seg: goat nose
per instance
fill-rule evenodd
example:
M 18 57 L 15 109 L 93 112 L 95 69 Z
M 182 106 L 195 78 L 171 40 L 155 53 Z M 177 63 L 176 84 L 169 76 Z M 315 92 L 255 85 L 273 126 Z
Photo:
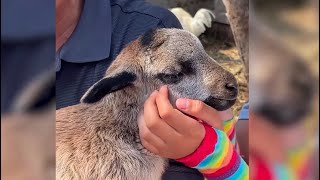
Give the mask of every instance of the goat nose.
M 229 92 L 234 93 L 236 94 L 238 90 L 237 85 L 238 84 L 232 83 L 227 83 L 225 86 L 225 87 Z

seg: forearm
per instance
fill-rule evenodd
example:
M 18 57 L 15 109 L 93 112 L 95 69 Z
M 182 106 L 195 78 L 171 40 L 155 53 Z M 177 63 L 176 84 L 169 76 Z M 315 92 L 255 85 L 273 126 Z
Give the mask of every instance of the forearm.
M 237 145 L 236 144 L 236 134 L 235 129 L 234 127 L 237 121 L 236 121 L 233 116 L 232 118 L 223 122 L 223 131 L 226 133 L 230 140 L 233 146 Z
M 238 145 L 236 134 L 235 127 L 235 123 L 236 125 L 237 121 L 234 117 L 234 115 L 232 118 L 223 122 L 223 130 L 229 138 L 229 139 L 234 147 L 235 147 L 236 151 L 240 154 L 240 151 Z

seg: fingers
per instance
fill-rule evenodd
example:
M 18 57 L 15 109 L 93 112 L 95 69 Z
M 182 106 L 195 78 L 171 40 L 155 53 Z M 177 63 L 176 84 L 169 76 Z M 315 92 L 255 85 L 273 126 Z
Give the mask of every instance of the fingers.
M 159 92 L 156 97 L 156 104 L 158 108 L 159 114 L 161 118 L 172 118 L 173 112 L 174 109 L 169 100 L 169 96 L 168 89 L 166 86 L 164 86 L 160 88 Z
M 139 116 L 138 121 L 139 130 L 139 134 L 141 141 L 142 145 L 150 151 L 156 154 L 159 153 L 158 149 L 160 149 L 164 147 L 165 146 L 165 142 L 160 138 L 151 132 L 146 125 L 145 121 L 143 115 Z
M 193 152 L 199 145 L 202 141 L 205 135 L 205 130 L 203 125 L 194 119 L 189 117 L 178 110 L 173 108 L 168 98 L 168 91 L 166 87 L 162 87 L 159 92 L 154 92 L 146 101 L 144 105 L 143 113 L 140 113 L 138 118 L 139 134 L 141 143 L 145 148 L 154 153 L 166 158 L 175 159 L 183 157 Z
M 201 101 L 199 100 L 194 100 L 182 98 L 181 98 L 176 101 L 176 105 L 178 109 L 187 114 L 192 116 L 205 122 L 211 126 L 219 129 L 223 129 L 222 120 L 221 116 L 218 111 L 212 108 Z
M 166 122 L 171 127 L 180 133 L 188 132 L 192 132 L 192 129 L 189 128 L 197 128 L 202 125 L 201 124 L 193 119 L 180 112 L 179 110 L 175 109 L 174 109 L 169 100 L 168 89 L 166 86 L 164 86 L 160 88 L 159 92 L 156 97 L 156 105 L 157 105 L 160 118 Z
M 144 114 L 143 112 L 144 121 L 146 128 L 150 131 L 155 135 L 164 140 L 164 141 L 175 135 L 176 135 L 176 131 L 171 127 L 164 121 L 159 117 L 158 109 L 156 103 L 156 98 L 158 93 L 156 90 L 155 92 L 150 95 L 150 96 L 146 101 L 144 105 Z
M 159 154 L 159 150 L 152 145 L 148 142 L 144 140 L 141 140 L 141 144 L 144 145 L 142 146 L 151 152 L 155 154 Z
M 233 118 L 233 114 L 231 110 L 232 109 L 228 109 L 224 111 L 218 111 L 218 113 L 222 120 L 226 121 L 227 120 L 231 120 Z

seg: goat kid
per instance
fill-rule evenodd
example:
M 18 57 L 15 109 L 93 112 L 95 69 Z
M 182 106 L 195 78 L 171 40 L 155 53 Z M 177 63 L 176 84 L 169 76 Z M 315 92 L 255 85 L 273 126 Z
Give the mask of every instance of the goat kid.
M 149 95 L 163 85 L 168 85 L 170 100 L 173 105 L 175 100 L 181 97 L 201 100 L 210 106 L 218 110 L 224 110 L 231 107 L 235 103 L 237 95 L 237 82 L 233 75 L 224 69 L 206 53 L 197 37 L 187 31 L 176 29 L 158 29 L 149 31 L 136 40 L 128 44 L 108 69 L 105 76 L 91 87 L 83 96 L 80 104 L 56 110 L 56 149 L 57 179 L 64 180 L 78 179 L 113 180 L 160 180 L 167 163 L 166 159 L 150 153 L 139 143 L 139 132 L 137 122 L 138 113 L 142 110 L 144 102 Z

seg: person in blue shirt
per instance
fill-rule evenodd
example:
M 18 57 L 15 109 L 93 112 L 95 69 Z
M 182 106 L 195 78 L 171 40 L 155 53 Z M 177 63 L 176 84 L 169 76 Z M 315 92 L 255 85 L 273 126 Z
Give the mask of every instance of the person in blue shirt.
M 57 109 L 67 106 L 78 104 L 81 97 L 89 87 L 101 78 L 110 64 L 127 44 L 150 29 L 155 28 L 182 28 L 179 22 L 173 14 L 166 9 L 154 6 L 143 1 L 100 0 L 90 1 L 83 0 L 82 8 L 73 8 L 79 6 L 71 4 L 70 8 L 65 8 L 71 3 L 60 1 L 67 5 L 60 6 L 66 10 L 60 12 L 68 14 L 68 17 L 56 19 L 61 19 L 61 23 L 57 21 L 57 45 L 61 44 L 59 35 L 64 36 L 69 33 L 68 40 L 60 47 L 56 47 L 56 80 Z M 81 10 L 79 18 L 76 24 L 69 27 L 62 27 L 69 22 L 63 23 L 64 19 L 68 19 L 70 14 L 77 14 L 74 9 Z M 58 13 L 61 11 L 57 7 L 57 16 L 63 16 Z M 60 32 L 59 28 L 66 29 L 66 32 Z M 74 29 L 71 35 L 69 32 L 71 27 Z M 60 0 L 57 0 L 57 5 L 59 5 Z

